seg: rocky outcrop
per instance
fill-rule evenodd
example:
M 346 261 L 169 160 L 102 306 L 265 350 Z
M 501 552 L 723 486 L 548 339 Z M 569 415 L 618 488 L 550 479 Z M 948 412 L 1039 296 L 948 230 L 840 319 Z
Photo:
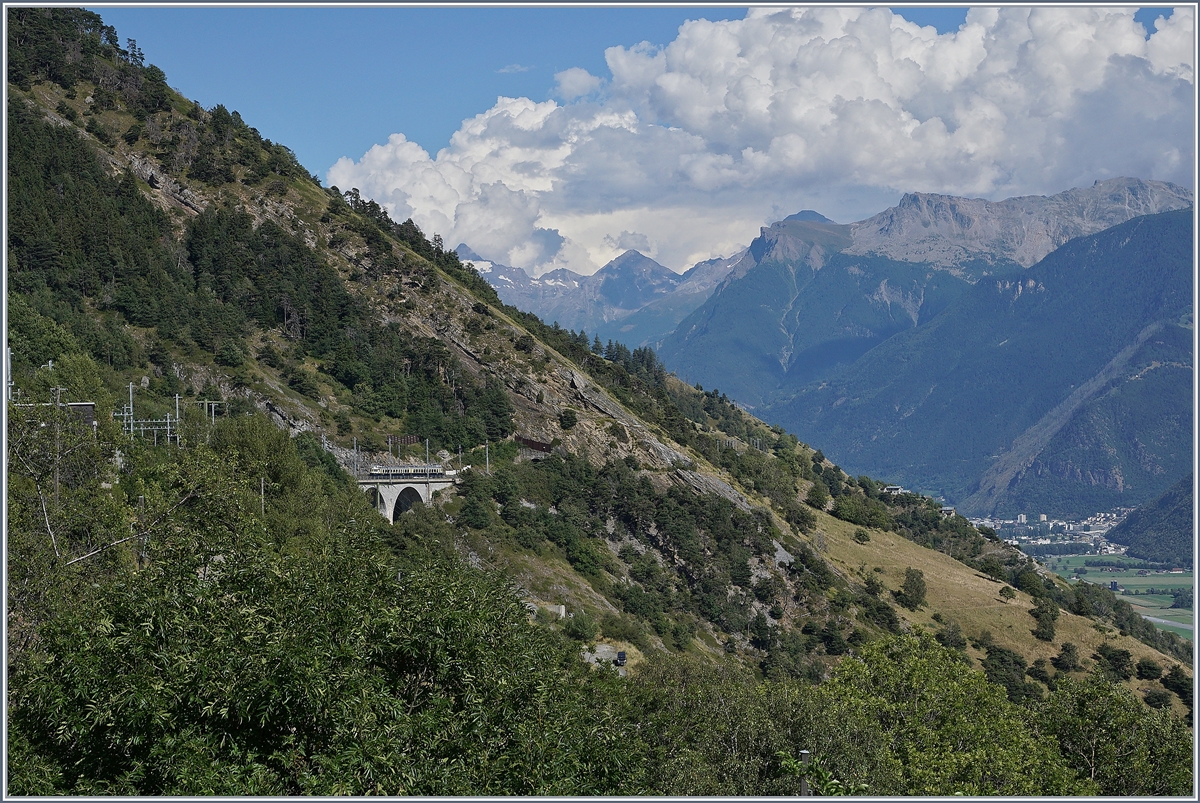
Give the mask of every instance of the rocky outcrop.
M 853 243 L 846 253 L 880 255 L 907 262 L 926 262 L 938 267 L 957 270 L 963 262 L 979 259 L 989 262 L 1009 260 L 1027 268 L 1072 238 L 1092 234 L 1139 216 L 1189 207 L 1193 202 L 1193 192 L 1183 187 L 1165 182 L 1118 177 L 1051 196 L 1021 196 L 995 202 L 936 194 L 906 193 L 898 205 L 850 226 Z
M 715 477 L 684 469 L 677 469 L 671 474 L 672 479 L 697 491 L 702 494 L 713 494 L 731 501 L 740 509 L 744 511 L 749 511 L 751 507 L 745 498 L 727 483 Z
M 184 186 L 163 171 L 160 165 L 155 161 L 138 153 L 134 152 L 129 154 L 129 166 L 136 176 L 145 182 L 156 192 L 197 213 L 204 211 L 208 205 L 190 189 Z

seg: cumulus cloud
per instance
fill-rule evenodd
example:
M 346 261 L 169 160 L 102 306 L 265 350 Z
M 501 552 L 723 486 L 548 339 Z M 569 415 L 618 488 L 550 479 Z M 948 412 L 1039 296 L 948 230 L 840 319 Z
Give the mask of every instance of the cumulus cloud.
M 645 234 L 623 230 L 615 237 L 607 234 L 604 238 L 605 244 L 622 252 L 634 250 L 646 255 L 651 250 L 650 240 Z
M 1125 8 L 972 8 L 960 30 L 940 35 L 880 8 L 752 8 L 743 20 L 686 22 L 664 48 L 644 43 L 605 51 L 610 78 L 573 68 L 557 73 L 554 94 L 564 103 L 505 97 L 464 124 L 434 157 L 397 133 L 356 160 L 344 157 L 328 171 L 328 182 L 375 198 L 400 220 L 410 216 L 428 233 L 441 233 L 447 242 L 465 242 L 486 258 L 539 273 L 562 266 L 588 274 L 631 246 L 677 270 L 746 245 L 760 226 L 807 207 L 847 223 L 879 212 L 907 191 L 941 192 L 996 199 L 1021 194 L 1050 194 L 1121 174 L 1191 185 L 1194 166 L 1194 15 L 1189 6 L 1159 18 L 1148 32 Z
M 585 69 L 574 67 L 555 74 L 556 88 L 556 93 L 561 99 L 569 101 L 587 95 L 601 87 L 601 79 L 592 75 Z

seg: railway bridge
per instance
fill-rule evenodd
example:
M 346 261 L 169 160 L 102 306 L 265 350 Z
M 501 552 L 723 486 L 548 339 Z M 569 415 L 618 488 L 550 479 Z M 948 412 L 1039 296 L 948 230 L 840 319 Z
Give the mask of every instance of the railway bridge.
M 441 464 L 422 464 L 418 465 L 370 465 L 366 478 L 358 479 L 359 488 L 370 496 L 378 511 L 393 524 L 397 516 L 406 511 L 415 503 L 429 504 L 432 500 L 434 492 L 454 485 L 458 480 L 456 470 L 446 470 Z

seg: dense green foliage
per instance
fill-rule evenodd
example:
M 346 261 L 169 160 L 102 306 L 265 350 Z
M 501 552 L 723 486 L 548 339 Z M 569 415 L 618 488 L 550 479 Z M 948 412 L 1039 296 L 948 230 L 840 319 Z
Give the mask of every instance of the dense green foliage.
M 116 491 L 98 500 L 111 539 L 129 519 L 142 531 L 140 540 L 112 550 L 108 562 L 45 560 L 20 580 L 38 586 L 49 613 L 26 649 L 10 652 L 10 790 L 22 794 L 314 794 L 361 793 L 420 794 L 513 793 L 599 794 L 638 786 L 623 770 L 632 753 L 612 724 L 614 695 L 591 691 L 614 681 L 603 673 L 588 673 L 568 643 L 533 625 L 507 581 L 463 567 L 438 546 L 412 538 L 402 550 L 384 548 L 385 527 L 360 492 L 307 465 L 286 435 L 259 417 L 220 422 L 208 440 L 182 451 L 144 448 L 128 451 Z M 261 475 L 270 489 L 265 514 L 255 504 Z M 22 553 L 39 545 L 22 539 Z
M 821 687 L 804 678 L 759 682 L 742 665 L 656 659 L 628 680 L 583 666 L 570 642 L 530 620 L 515 591 L 499 576 L 468 568 L 453 557 L 456 530 L 436 508 L 416 508 L 390 529 L 370 508 L 364 496 L 312 451 L 309 438 L 290 439 L 257 415 L 191 427 L 183 449 L 125 443 L 121 468 L 103 458 L 125 438 L 109 426 L 97 440 L 87 429 L 59 421 L 59 442 L 75 448 L 60 475 L 65 497 L 55 504 L 40 490 L 49 462 L 37 463 L 56 409 L 42 406 L 12 419 L 20 457 L 10 489 L 10 572 L 18 589 L 9 610 L 24 637 L 10 643 L 10 791 L 15 793 L 206 794 L 388 793 L 423 794 L 794 794 L 796 782 L 777 755 L 813 749 L 836 775 L 880 793 L 1054 794 L 1100 789 L 1182 789 L 1191 779 L 1177 754 L 1189 744 L 1181 723 L 1109 686 L 1087 716 L 1103 716 L 1106 705 L 1148 725 L 1135 768 L 1084 786 L 1040 729 L 1076 727 L 1060 706 L 1026 716 L 992 683 L 930 638 L 899 637 L 865 645 Z M 548 534 L 530 548 L 571 548 L 607 513 L 637 537 L 650 538 L 645 515 L 682 550 L 735 519 L 729 510 L 704 513 L 718 501 L 652 493 L 622 464 L 597 470 L 574 457 L 560 463 L 521 464 L 469 480 L 465 494 L 503 500 L 501 521 L 481 521 L 497 539 L 516 510 L 529 513 L 521 528 Z M 632 558 L 643 596 L 664 588 L 676 602 L 692 593 L 646 554 Z M 1108 728 L 1100 744 L 1122 751 L 1128 731 Z M 818 588 L 828 582 L 821 559 L 804 554 Z M 43 498 L 52 514 L 45 525 L 39 515 Z M 259 477 L 267 490 L 259 512 Z M 513 504 L 528 495 L 536 507 Z

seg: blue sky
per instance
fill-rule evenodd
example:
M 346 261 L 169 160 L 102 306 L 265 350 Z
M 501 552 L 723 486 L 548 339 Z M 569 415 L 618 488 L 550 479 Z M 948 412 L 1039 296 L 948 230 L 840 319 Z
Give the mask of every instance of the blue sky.
M 546 100 L 554 87 L 554 73 L 578 66 L 597 76 L 605 72 L 604 48 L 647 41 L 661 46 L 673 40 L 685 19 L 728 20 L 744 17 L 745 8 L 697 8 L 682 6 L 631 8 L 277 8 L 90 7 L 116 28 L 121 39 L 134 38 L 150 62 L 164 69 L 172 86 L 209 108 L 218 103 L 238 112 L 265 135 L 292 148 L 306 168 L 321 176 L 340 156 L 357 155 L 398 130 L 433 154 L 446 145 L 463 120 L 491 106 L 500 95 Z M 966 17 L 967 8 L 897 8 L 895 12 L 920 25 L 932 25 L 941 33 L 957 29 Z
M 428 233 L 467 243 L 484 257 L 539 273 L 563 266 L 588 274 L 628 247 L 636 247 L 674 270 L 742 248 L 763 225 L 808 207 L 843 223 L 863 219 L 916 190 L 992 198 L 1057 192 L 1123 174 L 1193 185 L 1195 100 L 1191 7 L 1173 17 L 1170 8 L 1129 12 L 1080 6 L 1038 7 L 837 8 L 813 7 L 456 8 L 370 7 L 92 7 L 167 73 L 169 84 L 208 108 L 221 102 L 269 138 L 288 146 L 323 182 L 359 188 L 401 220 L 410 216 Z
M 125 38 L 135 38 L 149 61 L 163 68 L 171 85 L 208 107 L 220 103 L 237 110 L 266 136 L 291 147 L 304 165 L 321 176 L 340 156 L 358 155 L 397 130 L 433 153 L 446 145 L 463 120 L 489 108 L 500 95 L 546 100 L 551 94 L 555 72 L 578 66 L 596 75 L 605 70 L 604 48 L 647 41 L 660 45 L 672 41 L 682 21 L 701 17 L 712 20 L 739 19 L 745 8 L 672 8 L 196 8 L 92 7 Z

